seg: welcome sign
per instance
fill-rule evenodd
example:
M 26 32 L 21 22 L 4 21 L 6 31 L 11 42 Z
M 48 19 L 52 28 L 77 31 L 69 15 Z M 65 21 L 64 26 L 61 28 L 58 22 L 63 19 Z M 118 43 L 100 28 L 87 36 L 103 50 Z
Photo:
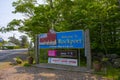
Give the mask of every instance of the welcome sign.
M 49 41 L 47 42 L 46 43 L 47 44 L 44 44 L 42 43 L 42 45 L 40 40 L 42 39 L 40 38 L 44 37 L 41 35 L 45 35 L 48 33 L 44 34 L 40 34 L 39 37 L 39 48 L 84 48 L 84 34 L 83 30 L 76 30 L 74 31 L 62 32 L 58 32 L 54 35 L 56 35 L 56 37 L 53 37 L 57 39 L 54 39 L 53 44 L 54 45 L 50 44 L 52 45 L 48 45 L 47 43 L 49 43 Z M 46 41 L 42 41 L 43 43 L 44 42 Z M 48 37 L 50 37 L 49 35 Z

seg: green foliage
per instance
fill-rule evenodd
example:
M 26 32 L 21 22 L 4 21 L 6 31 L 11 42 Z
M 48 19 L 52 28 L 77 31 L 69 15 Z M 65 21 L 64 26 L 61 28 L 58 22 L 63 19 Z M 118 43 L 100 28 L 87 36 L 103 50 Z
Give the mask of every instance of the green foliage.
M 107 72 L 106 77 L 111 78 L 114 80 L 118 79 L 119 80 L 118 78 L 119 78 L 120 73 L 120 69 L 110 68 L 108 68 Z
M 3 45 L 0 41 L 0 47 Z
M 24 63 L 23 66 L 26 67 L 30 67 L 31 65 L 32 64 Z
M 19 40 L 15 38 L 15 36 L 7 38 L 10 40 L 7 42 L 15 43 L 13 44 L 20 45 L 20 41 Z
M 21 20 L 14 19 L 7 25 L 8 27 L 4 30 L 9 31 L 14 30 L 12 31 L 19 29 L 15 26 L 20 26 Z
M 21 41 L 20 40 L 21 44 L 22 49 L 23 48 L 27 48 L 29 43 L 28 42 L 27 36 L 23 35 L 21 37 L 20 35 Z
M 104 70 L 97 72 L 95 72 L 95 74 L 104 76 L 105 77 L 109 79 L 118 80 L 119 80 L 120 70 L 120 69 L 113 68 L 111 67 L 107 67 L 106 73 Z
M 14 49 L 20 49 L 20 46 L 14 46 Z
M 17 13 L 21 13 L 26 16 L 26 18 L 21 20 L 17 20 L 15 19 L 8 24 L 8 31 L 11 30 L 16 30 L 16 29 L 29 35 L 34 41 L 35 34 L 46 33 L 50 28 L 54 27 L 55 30 L 59 32 L 60 31 L 67 31 L 72 30 L 83 29 L 83 30 L 88 28 L 90 29 L 91 47 L 92 49 L 96 49 L 104 51 L 106 53 L 108 53 L 108 50 L 111 48 L 120 48 L 120 38 L 119 40 L 120 32 L 120 13 L 119 15 L 120 8 L 118 2 L 118 0 L 92 0 L 94 1 L 88 0 L 46 0 L 45 4 L 37 4 L 36 0 L 19 0 L 15 2 L 13 2 L 13 7 L 15 7 L 15 11 L 12 12 Z
M 23 62 L 21 58 L 19 57 L 15 57 L 17 58 L 12 58 L 19 64 L 21 64 Z
M 20 36 L 20 38 L 21 40 L 15 38 L 15 36 L 7 38 L 9 39 L 8 43 L 9 42 L 16 44 L 17 45 L 13 47 L 14 49 L 23 48 L 28 48 L 29 44 L 27 36 L 24 35 Z
M 40 63 L 48 63 L 48 50 L 42 49 L 40 49 L 40 56 L 39 60 L 40 58 Z
M 117 80 L 120 80 L 120 76 L 119 75 Z
M 14 46 L 5 46 L 7 50 L 8 49 L 14 49 Z

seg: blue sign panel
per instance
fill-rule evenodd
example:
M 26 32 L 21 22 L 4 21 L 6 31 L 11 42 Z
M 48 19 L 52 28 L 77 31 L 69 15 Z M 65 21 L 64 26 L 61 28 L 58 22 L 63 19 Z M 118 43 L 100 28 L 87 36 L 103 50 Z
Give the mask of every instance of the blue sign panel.
M 4 41 L 2 40 L 4 39 L 0 38 L 0 42 Z
M 41 45 L 40 40 L 40 36 L 44 34 L 40 34 L 39 37 L 39 48 L 84 48 L 84 35 L 83 30 L 75 30 L 75 31 L 61 32 L 57 32 L 56 35 L 56 45 L 45 45 Z M 47 42 L 45 43 L 47 44 Z

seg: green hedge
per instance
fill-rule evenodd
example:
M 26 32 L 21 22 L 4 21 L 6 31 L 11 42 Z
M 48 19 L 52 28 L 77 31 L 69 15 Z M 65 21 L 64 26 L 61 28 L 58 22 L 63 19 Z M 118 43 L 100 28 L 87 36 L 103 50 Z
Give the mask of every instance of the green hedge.
M 14 46 L 4 46 L 3 49 L 14 49 Z

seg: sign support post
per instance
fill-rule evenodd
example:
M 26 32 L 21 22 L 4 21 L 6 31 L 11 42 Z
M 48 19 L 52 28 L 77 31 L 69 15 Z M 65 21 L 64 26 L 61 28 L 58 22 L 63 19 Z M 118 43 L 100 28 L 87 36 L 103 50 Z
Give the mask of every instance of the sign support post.
M 36 64 L 39 64 L 39 49 L 38 44 L 39 46 L 38 39 L 38 35 L 36 35 L 35 38 L 35 55 L 36 53 L 35 58 Z
M 90 43 L 89 30 L 90 29 L 86 29 L 85 32 L 85 55 L 87 58 L 87 68 L 90 69 L 91 69 L 91 56 Z
M 78 49 L 78 66 L 80 66 L 80 49 Z

